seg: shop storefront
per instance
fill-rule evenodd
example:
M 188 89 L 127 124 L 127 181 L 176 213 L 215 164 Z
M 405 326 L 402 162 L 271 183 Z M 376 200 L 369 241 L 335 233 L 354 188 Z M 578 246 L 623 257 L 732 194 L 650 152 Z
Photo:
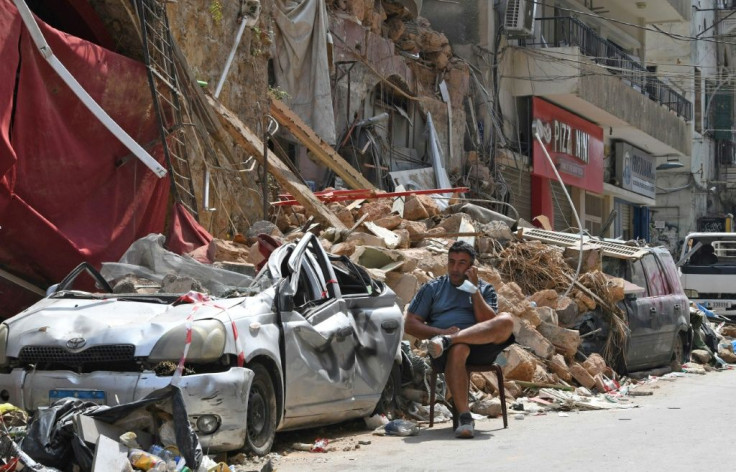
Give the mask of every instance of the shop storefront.
M 614 185 L 626 192 L 618 192 L 615 198 L 615 207 L 617 214 L 614 225 L 614 236 L 619 236 L 625 239 L 639 238 L 649 240 L 651 213 L 649 207 L 654 204 L 656 196 L 656 181 L 655 158 L 644 151 L 626 142 L 616 141 L 612 143 L 614 159 L 613 164 Z
M 603 130 L 593 123 L 537 97 L 532 97 L 532 115 L 533 127 L 539 134 L 546 150 L 552 161 L 551 165 L 538 140 L 534 140 L 532 148 L 531 207 L 532 215 L 545 215 L 556 230 L 574 229 L 577 225 L 572 208 L 567 200 L 555 174 L 555 168 L 559 174 L 579 213 L 583 226 L 592 233 L 600 229 L 603 218 L 604 205 L 602 204 L 604 155 Z

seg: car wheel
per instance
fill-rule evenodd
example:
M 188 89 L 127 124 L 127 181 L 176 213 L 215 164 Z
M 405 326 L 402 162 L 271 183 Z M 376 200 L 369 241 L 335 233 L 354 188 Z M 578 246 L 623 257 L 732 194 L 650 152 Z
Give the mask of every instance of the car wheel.
M 674 343 L 672 356 L 671 367 L 673 371 L 678 372 L 682 370 L 682 365 L 685 361 L 685 353 L 684 346 L 683 337 L 682 333 L 677 333 Z
M 393 412 L 397 406 L 397 399 L 400 393 L 401 387 L 401 364 L 394 362 L 390 375 L 383 390 L 379 401 L 373 413 L 374 414 L 382 414 L 386 415 Z
M 269 453 L 274 441 L 277 423 L 277 405 L 275 391 L 271 376 L 266 368 L 261 364 L 256 364 L 249 366 L 255 373 L 248 396 L 247 423 L 246 422 L 247 433 L 245 449 L 257 456 L 262 456 Z

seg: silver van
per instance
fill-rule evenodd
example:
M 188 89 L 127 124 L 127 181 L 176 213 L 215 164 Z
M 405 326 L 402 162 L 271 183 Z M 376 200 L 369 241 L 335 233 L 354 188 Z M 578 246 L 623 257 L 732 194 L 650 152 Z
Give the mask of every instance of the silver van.
M 675 262 L 666 248 L 632 245 L 623 241 L 583 236 L 584 245 L 596 245 L 602 249 L 602 270 L 605 274 L 626 280 L 624 301 L 618 302 L 623 314 L 622 335 L 612 346 L 610 340 L 612 331 L 609 319 L 599 309 L 580 315 L 574 328 L 579 329 L 582 339 L 581 350 L 587 355 L 594 352 L 605 354 L 607 343 L 609 352 L 606 357 L 613 368 L 621 374 L 670 365 L 677 367 L 688 359 L 692 343 L 692 329 L 690 324 L 689 301 L 683 290 Z M 535 229 L 523 229 L 524 238 L 538 240 L 566 247 L 580 247 L 580 235 Z

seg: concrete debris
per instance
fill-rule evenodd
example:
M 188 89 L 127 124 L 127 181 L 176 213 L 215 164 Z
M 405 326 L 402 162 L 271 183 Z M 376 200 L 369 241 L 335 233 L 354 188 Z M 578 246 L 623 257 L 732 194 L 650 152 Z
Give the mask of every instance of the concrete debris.
M 364 202 L 360 205 L 330 203 L 330 209 L 338 215 L 350 214 L 351 220 L 344 216 L 342 221 L 355 221 L 354 231 L 332 247 L 332 253 L 348 255 L 352 261 L 365 267 L 371 275 L 384 282 L 396 293 L 399 304 L 403 310 L 424 283 L 447 272 L 447 249 L 465 227 L 473 226 L 479 276 L 494 286 L 498 296 L 499 312 L 509 312 L 514 320 L 514 334 L 517 342 L 500 355 L 497 361 L 504 371 L 506 397 L 511 401 L 549 389 L 577 390 L 574 397 L 548 395 L 542 401 L 559 408 L 599 409 L 604 407 L 593 401 L 579 399 L 612 394 L 628 381 L 624 392 L 629 392 L 632 380 L 623 378 L 609 366 L 604 355 L 595 353 L 586 357 L 581 354 L 581 337 L 576 328 L 584 315 L 608 305 L 614 306 L 624 298 L 624 281 L 602 273 L 602 249 L 593 243 L 582 247 L 582 263 L 577 286 L 565 297 L 562 288 L 571 284 L 553 270 L 550 274 L 537 275 L 547 268 L 568 267 L 576 270 L 580 250 L 576 248 L 564 249 L 534 241 L 520 240 L 512 229 L 517 224 L 515 220 L 475 204 L 457 202 L 441 212 L 432 198 L 426 195 L 412 195 L 404 200 L 403 216 L 392 211 L 393 201 Z M 414 381 L 403 386 L 399 409 L 410 418 L 427 421 L 428 381 L 429 369 L 419 350 L 411 362 L 424 362 L 423 374 L 414 371 Z M 500 412 L 497 381 L 493 373 L 474 373 L 470 379 L 474 393 L 473 412 L 492 417 Z M 733 346 L 724 344 L 718 356 L 726 361 L 736 361 Z M 328 227 L 320 235 L 332 243 L 337 234 Z M 698 372 L 704 369 L 697 364 L 687 364 L 689 371 Z M 713 356 L 697 358 L 704 366 L 713 361 Z M 442 386 L 437 389 L 439 401 L 445 401 Z M 390 28 L 402 29 L 394 16 Z M 544 275 L 551 277 L 545 287 Z

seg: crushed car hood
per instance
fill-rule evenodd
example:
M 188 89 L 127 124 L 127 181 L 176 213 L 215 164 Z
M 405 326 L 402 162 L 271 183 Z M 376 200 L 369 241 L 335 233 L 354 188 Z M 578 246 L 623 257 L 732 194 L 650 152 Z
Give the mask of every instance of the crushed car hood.
M 69 339 L 84 338 L 86 348 L 97 345 L 118 344 L 131 344 L 135 346 L 135 357 L 147 356 L 155 344 L 165 332 L 183 323 L 192 315 L 194 320 L 217 318 L 226 323 L 232 308 L 242 303 L 248 313 L 259 314 L 270 307 L 264 294 L 253 297 L 216 300 L 202 304 L 181 304 L 177 305 L 121 300 L 115 298 L 95 299 L 68 298 L 62 299 L 43 299 L 20 314 L 5 321 L 9 328 L 7 355 L 16 358 L 23 346 L 58 346 L 66 348 Z

